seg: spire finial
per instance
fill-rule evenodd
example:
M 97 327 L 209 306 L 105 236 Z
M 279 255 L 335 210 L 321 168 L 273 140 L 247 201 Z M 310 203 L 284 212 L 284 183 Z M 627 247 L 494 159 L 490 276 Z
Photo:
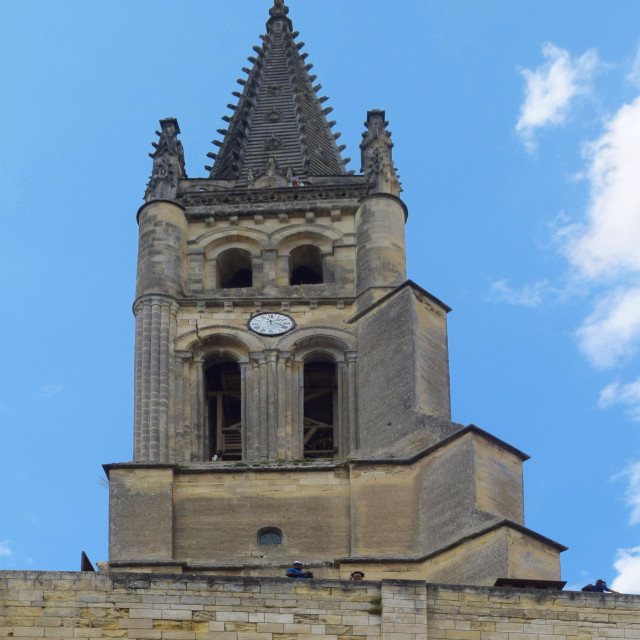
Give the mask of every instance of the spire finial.
M 401 188 L 392 158 L 392 152 L 393 144 L 391 140 L 391 134 L 386 128 L 389 123 L 385 120 L 385 110 L 374 109 L 367 112 L 366 130 L 363 134 L 363 140 L 360 145 L 362 160 L 362 170 L 374 187 L 374 192 L 383 192 L 398 196 Z
M 274 0 L 274 5 L 269 11 L 271 17 L 285 17 L 289 12 L 289 8 L 284 4 L 284 0 Z
M 185 170 L 183 145 L 176 137 L 181 132 L 176 118 L 166 118 L 160 121 L 161 130 L 155 132 L 159 137 L 159 141 L 151 144 L 156 148 L 154 152 L 149 154 L 153 161 L 152 173 L 145 196 L 146 201 L 157 199 L 175 199 L 179 180 L 187 177 Z
M 284 0 L 274 0 L 274 4 L 269 11 L 270 16 L 267 22 L 267 29 L 270 34 L 273 30 L 278 33 L 280 33 L 284 23 L 288 24 L 289 30 L 292 31 L 292 25 L 291 20 L 286 16 L 289 12 L 289 8 L 284 4 Z

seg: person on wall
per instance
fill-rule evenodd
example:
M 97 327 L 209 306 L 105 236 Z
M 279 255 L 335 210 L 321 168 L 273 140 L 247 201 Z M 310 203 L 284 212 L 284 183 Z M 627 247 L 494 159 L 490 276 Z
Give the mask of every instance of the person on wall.
M 309 571 L 303 571 L 303 564 L 299 561 L 293 562 L 291 567 L 286 570 L 285 575 L 289 578 L 313 578 L 313 573 Z

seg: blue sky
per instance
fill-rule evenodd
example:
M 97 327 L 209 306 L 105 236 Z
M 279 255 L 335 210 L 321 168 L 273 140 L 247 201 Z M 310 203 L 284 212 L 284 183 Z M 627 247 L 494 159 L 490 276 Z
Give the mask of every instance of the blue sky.
M 526 525 L 571 547 L 563 556 L 563 577 L 570 587 L 605 578 L 621 591 L 640 593 L 640 250 L 640 4 L 635 0 L 560 2 L 548 0 L 424 1 L 290 0 L 290 14 L 327 95 L 353 170 L 359 170 L 359 142 L 367 109 L 385 108 L 395 144 L 394 154 L 409 211 L 407 242 L 409 277 L 454 308 L 449 317 L 453 416 L 457 422 L 476 424 L 533 456 L 525 465 Z M 100 464 L 131 459 L 132 411 L 133 302 L 137 238 L 136 215 L 152 165 L 148 156 L 160 117 L 178 117 L 190 177 L 200 176 L 238 77 L 266 21 L 270 0 L 125 1 L 28 0 L 3 6 L 0 28 L 3 139 L 0 175 L 0 293 L 4 306 L 0 328 L 5 340 L 0 378 L 0 425 L 3 441 L 0 475 L 0 569 L 77 570 L 82 549 L 94 562 L 107 559 L 107 496 Z

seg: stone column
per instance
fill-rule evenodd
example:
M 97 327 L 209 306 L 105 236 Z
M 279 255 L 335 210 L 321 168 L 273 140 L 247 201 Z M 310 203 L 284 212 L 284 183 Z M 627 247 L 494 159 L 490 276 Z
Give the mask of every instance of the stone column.
M 249 376 L 250 380 L 249 391 L 250 395 L 247 400 L 248 410 L 248 416 L 246 428 L 247 436 L 247 460 L 256 460 L 260 458 L 260 392 L 261 388 L 260 373 L 260 364 L 262 357 L 258 354 L 251 353 L 249 362 L 250 366 Z
M 259 356 L 259 404 L 258 425 L 257 434 L 259 438 L 259 445 L 257 458 L 263 460 L 268 459 L 268 364 L 265 355 Z
M 286 445 L 287 439 L 287 406 L 286 367 L 286 363 L 289 353 L 279 353 L 277 363 L 277 379 L 276 383 L 277 391 L 277 404 L 275 450 L 275 455 L 276 459 L 287 459 Z
M 239 365 L 240 369 L 241 387 L 241 433 L 242 459 L 247 461 L 249 448 L 247 440 L 250 432 L 247 426 L 247 399 L 249 391 L 249 362 L 240 362 Z
M 193 411 L 194 429 L 196 437 L 196 445 L 195 460 L 200 461 L 205 461 L 209 459 L 207 447 L 209 442 L 208 425 L 207 419 L 208 413 L 206 406 L 208 399 L 203 398 L 204 386 L 204 357 L 201 354 L 194 359 L 193 375 L 191 380 L 193 404 Z
M 297 397 L 293 390 L 293 358 L 291 354 L 287 352 L 284 363 L 285 369 L 284 378 L 285 400 L 285 414 L 284 418 L 285 432 L 285 459 L 295 459 L 294 450 L 294 438 L 295 436 L 293 428 Z M 281 357 L 285 358 L 284 352 Z
M 175 436 L 175 460 L 178 463 L 190 461 L 190 447 L 189 443 L 190 431 L 190 398 L 191 392 L 189 382 L 189 373 L 190 363 L 193 356 L 192 351 L 177 351 L 175 361 L 175 401 L 174 422 L 175 426 L 174 430 Z
M 356 374 L 357 368 L 356 366 L 357 352 L 345 352 L 345 356 L 348 368 L 348 401 L 349 423 L 349 454 L 353 454 L 359 447 L 358 419 L 357 418 L 357 383 Z
M 171 443 L 174 411 L 174 356 L 173 351 L 176 328 L 177 299 L 184 295 L 187 275 L 186 254 L 187 222 L 182 207 L 172 201 L 155 199 L 142 206 L 138 212 L 139 231 L 138 266 L 134 312 L 136 319 L 134 428 L 134 460 L 142 462 L 174 462 Z M 163 135 L 167 136 L 166 127 L 178 127 L 167 120 L 163 125 Z M 156 197 L 162 185 L 158 182 Z
M 278 377 L 277 372 L 278 350 L 265 350 L 267 362 L 267 444 L 266 455 L 268 460 L 275 460 L 277 455 L 278 404 Z
M 143 398 L 143 372 L 147 367 L 145 349 L 145 328 L 148 324 L 143 321 L 142 317 L 145 313 L 145 309 L 138 309 L 134 308 L 134 313 L 136 318 L 135 331 L 134 372 L 134 460 L 144 460 L 148 454 L 148 433 L 139 426 L 146 422 L 144 401 Z
M 136 322 L 135 372 L 134 427 L 134 460 L 149 462 L 170 462 L 168 445 L 169 417 L 171 394 L 170 378 L 173 373 L 173 366 L 169 364 L 173 359 L 173 339 L 175 329 L 177 305 L 173 299 L 163 296 L 152 295 L 139 298 L 134 307 Z
M 335 366 L 336 376 L 336 393 L 334 411 L 334 446 L 338 451 L 337 457 L 345 457 L 348 451 L 348 431 L 349 427 L 347 405 L 345 401 L 345 395 L 348 388 L 345 363 L 341 362 L 337 362 Z
M 191 360 L 185 363 L 183 382 L 184 396 L 184 423 L 185 427 L 184 440 L 184 459 L 188 462 L 194 459 L 194 423 L 193 404 L 194 400 L 192 391 L 193 387 L 191 382 L 193 373 L 193 361 Z
M 296 420 L 293 426 L 294 434 L 293 442 L 297 444 L 297 455 L 294 454 L 295 458 L 300 459 L 304 458 L 304 366 L 302 361 L 296 361 L 296 374 L 294 380 L 294 393 L 297 399 L 295 416 Z

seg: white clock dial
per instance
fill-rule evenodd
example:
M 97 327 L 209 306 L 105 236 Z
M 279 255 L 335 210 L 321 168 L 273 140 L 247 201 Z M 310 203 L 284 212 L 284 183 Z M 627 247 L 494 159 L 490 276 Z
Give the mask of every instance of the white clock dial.
M 248 328 L 256 333 L 261 335 L 272 336 L 282 335 L 294 328 L 295 324 L 294 320 L 290 317 L 284 314 L 276 313 L 262 313 L 254 316 L 248 321 Z

